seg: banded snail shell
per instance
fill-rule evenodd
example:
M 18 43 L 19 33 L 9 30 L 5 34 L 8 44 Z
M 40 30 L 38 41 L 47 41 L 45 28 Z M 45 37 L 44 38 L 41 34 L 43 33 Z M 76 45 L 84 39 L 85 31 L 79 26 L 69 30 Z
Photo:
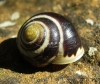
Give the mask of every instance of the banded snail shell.
M 37 67 L 43 67 L 51 63 L 54 64 L 66 64 L 71 63 L 76 61 L 82 57 L 84 53 L 84 49 L 83 48 L 78 34 L 71 22 L 69 21 L 61 15 L 54 13 L 48 12 L 43 13 L 37 14 L 33 16 L 24 23 L 19 31 L 17 39 L 17 45 L 19 50 L 23 55 L 23 57 L 27 60 L 33 65 Z

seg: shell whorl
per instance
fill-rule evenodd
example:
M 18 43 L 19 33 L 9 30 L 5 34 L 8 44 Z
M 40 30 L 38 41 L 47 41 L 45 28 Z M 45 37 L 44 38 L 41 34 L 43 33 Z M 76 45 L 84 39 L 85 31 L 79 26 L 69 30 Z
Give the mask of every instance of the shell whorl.
M 83 53 L 84 55 L 84 50 L 81 44 L 81 42 L 77 32 L 71 22 L 66 19 L 62 16 L 58 14 L 54 13 L 41 13 L 34 16 L 33 16 L 23 24 L 18 34 L 17 42 L 20 52 L 24 55 L 25 59 L 28 59 L 34 66 L 38 66 L 39 67 L 48 65 L 52 60 L 53 65 L 54 64 L 67 64 L 75 61 L 82 57 Z

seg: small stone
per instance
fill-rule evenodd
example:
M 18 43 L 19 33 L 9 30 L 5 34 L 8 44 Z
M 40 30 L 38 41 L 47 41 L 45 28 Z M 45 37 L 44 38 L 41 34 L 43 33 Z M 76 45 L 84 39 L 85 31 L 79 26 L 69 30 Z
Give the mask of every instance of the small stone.
M 94 56 L 95 55 L 95 51 L 97 51 L 97 48 L 93 47 L 89 47 L 89 51 L 88 52 L 89 56 Z
M 87 76 L 86 72 L 84 72 L 79 70 L 75 72 L 77 73 L 76 74 L 80 75 Z
M 12 20 L 16 20 L 20 17 L 20 13 L 19 12 L 15 12 L 11 15 L 10 19 Z
M 0 27 L 4 27 L 13 26 L 16 24 L 15 22 L 7 21 L 0 23 Z
M 91 25 L 95 24 L 94 23 L 94 21 L 93 20 L 88 18 L 87 20 L 86 18 L 86 22 Z
M 17 36 L 18 35 L 14 35 L 9 38 L 16 38 Z
M 6 0 L 0 0 L 0 6 L 4 5 L 6 2 Z

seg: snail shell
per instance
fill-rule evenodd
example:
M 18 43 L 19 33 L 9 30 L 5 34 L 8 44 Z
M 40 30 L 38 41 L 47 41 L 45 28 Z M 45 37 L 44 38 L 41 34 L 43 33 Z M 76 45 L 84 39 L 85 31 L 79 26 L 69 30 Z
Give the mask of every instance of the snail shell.
M 84 53 L 84 49 L 83 48 L 78 34 L 71 22 L 69 21 L 61 15 L 54 13 L 48 12 L 43 13 L 37 14 L 33 16 L 24 23 L 19 31 L 17 39 L 17 45 L 20 52 L 22 53 L 23 57 L 33 65 L 37 67 L 43 67 L 51 63 L 54 64 L 66 64 L 71 63 L 76 61 L 82 57 Z

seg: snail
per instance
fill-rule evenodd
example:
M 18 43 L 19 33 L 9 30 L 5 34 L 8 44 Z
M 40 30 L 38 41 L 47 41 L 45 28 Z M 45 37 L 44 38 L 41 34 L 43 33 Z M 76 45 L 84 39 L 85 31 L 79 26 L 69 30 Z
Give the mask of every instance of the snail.
M 56 13 L 48 12 L 43 12 L 45 13 L 40 13 L 35 15 L 30 18 L 23 24 L 18 33 L 17 40 L 17 45 L 20 52 L 24 58 L 34 66 L 38 67 L 42 67 L 46 66 L 51 63 L 54 64 L 61 65 L 68 64 L 74 62 L 78 60 L 82 57 L 84 53 L 84 49 L 81 43 L 80 38 L 76 30 L 71 22 L 61 15 Z

